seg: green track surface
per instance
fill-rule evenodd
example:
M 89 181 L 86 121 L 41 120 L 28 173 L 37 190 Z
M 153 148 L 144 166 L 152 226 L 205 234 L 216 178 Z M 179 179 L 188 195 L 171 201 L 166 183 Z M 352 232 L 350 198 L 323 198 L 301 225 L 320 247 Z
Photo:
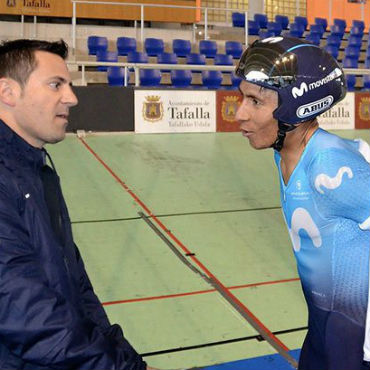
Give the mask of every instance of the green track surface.
M 277 174 L 271 150 L 254 151 L 239 133 L 218 133 L 214 134 L 135 134 L 88 136 L 86 142 L 178 240 L 271 331 L 291 330 L 306 326 L 306 309 L 298 280 L 283 282 L 279 280 L 298 278 L 288 234 L 281 214 Z M 60 144 L 48 147 L 60 175 L 73 226 L 75 240 L 81 251 L 89 274 L 96 291 L 102 302 L 124 301 L 104 306 L 111 320 L 121 324 L 128 339 L 141 354 L 220 342 L 257 335 L 256 331 L 200 276 L 183 264 L 138 214 L 143 209 L 97 160 L 76 137 L 69 136 Z M 147 356 L 150 365 L 167 369 L 191 366 L 203 366 L 274 353 L 273 349 L 266 342 L 250 339 L 198 348 Z M 300 348 L 305 332 L 300 330 L 278 335 L 279 339 L 291 349 Z M 369 142 L 369 130 L 356 131 L 336 131 L 339 135 L 349 138 L 361 138 Z

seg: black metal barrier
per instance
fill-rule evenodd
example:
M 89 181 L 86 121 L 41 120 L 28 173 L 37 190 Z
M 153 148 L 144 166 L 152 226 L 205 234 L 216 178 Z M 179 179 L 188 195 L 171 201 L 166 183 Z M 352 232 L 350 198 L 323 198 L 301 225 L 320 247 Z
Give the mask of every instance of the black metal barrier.
M 74 91 L 79 101 L 78 105 L 70 109 L 68 132 L 75 132 L 79 129 L 87 131 L 134 131 L 134 88 L 119 88 L 101 85 L 102 86 L 82 86 L 74 87 Z

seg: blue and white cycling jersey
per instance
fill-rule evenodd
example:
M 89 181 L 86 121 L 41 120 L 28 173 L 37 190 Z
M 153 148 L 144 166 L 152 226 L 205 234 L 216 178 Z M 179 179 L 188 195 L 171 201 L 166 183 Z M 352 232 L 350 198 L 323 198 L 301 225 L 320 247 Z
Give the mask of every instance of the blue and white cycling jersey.
M 305 296 L 308 303 L 325 310 L 339 312 L 365 327 L 368 297 L 369 279 L 370 219 L 370 146 L 362 140 L 345 140 L 319 128 L 310 139 L 302 155 L 287 184 L 284 183 L 281 171 L 279 153 L 275 151 L 275 160 L 280 173 L 281 201 L 283 210 L 290 235 Z

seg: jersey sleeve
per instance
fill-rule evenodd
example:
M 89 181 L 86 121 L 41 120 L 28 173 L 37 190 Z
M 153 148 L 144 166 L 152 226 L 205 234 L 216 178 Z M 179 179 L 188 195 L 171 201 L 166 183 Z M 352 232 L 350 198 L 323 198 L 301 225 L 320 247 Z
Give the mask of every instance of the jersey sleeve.
M 351 219 L 357 223 L 362 230 L 370 230 L 370 165 L 359 152 L 337 148 L 330 148 L 316 154 L 309 167 L 308 174 L 310 181 L 310 185 L 313 191 L 313 195 L 316 200 L 318 210 L 322 217 L 327 218 L 332 218 L 341 217 Z

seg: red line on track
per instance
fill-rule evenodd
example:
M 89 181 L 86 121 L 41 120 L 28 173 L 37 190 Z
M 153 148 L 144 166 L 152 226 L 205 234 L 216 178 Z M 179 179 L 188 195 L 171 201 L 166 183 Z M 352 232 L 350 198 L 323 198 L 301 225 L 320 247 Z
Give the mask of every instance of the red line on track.
M 215 277 L 202 262 L 198 260 L 186 246 L 162 223 L 140 199 L 114 172 L 85 141 L 83 138 L 79 137 L 79 139 L 88 150 L 104 167 L 115 179 L 133 198 L 162 230 L 166 233 L 168 237 L 174 241 L 177 246 L 181 248 L 185 254 L 189 255 L 193 262 L 195 264 L 211 279 L 222 289 L 224 295 L 233 301 L 255 324 L 263 330 L 266 334 L 274 343 L 285 351 L 289 352 L 289 348 L 266 327 L 252 312 Z
M 207 289 L 209 290 L 204 290 L 189 292 L 173 294 L 168 295 L 156 296 L 137 298 L 122 300 L 113 301 L 109 301 L 102 303 L 104 307 L 105 306 L 118 304 L 133 303 L 145 301 L 160 300 L 165 299 L 182 297 L 196 295 L 205 294 L 209 293 L 216 292 L 216 289 Z M 227 287 L 228 290 L 240 289 L 259 286 L 266 285 L 272 285 L 282 283 L 292 282 L 299 281 L 299 278 L 293 278 L 289 279 L 263 282 L 247 284 L 236 286 Z

